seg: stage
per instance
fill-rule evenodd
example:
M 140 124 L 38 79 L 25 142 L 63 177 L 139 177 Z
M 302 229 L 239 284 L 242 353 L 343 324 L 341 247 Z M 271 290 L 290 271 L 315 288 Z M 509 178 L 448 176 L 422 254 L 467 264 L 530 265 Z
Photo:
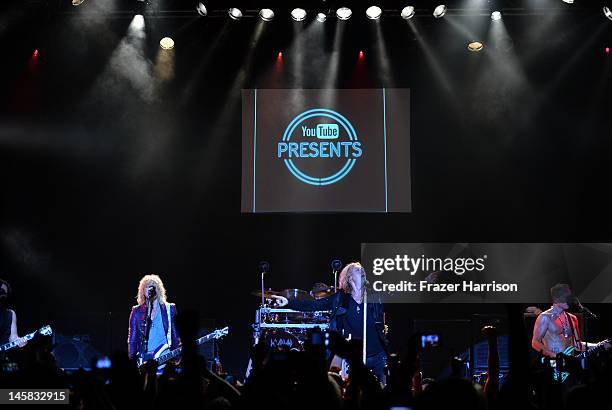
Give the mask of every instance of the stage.
M 388 343 L 385 359 L 406 357 L 415 336 L 439 334 L 442 346 L 419 352 L 421 378 L 443 381 L 453 374 L 484 386 L 489 356 L 483 326 L 494 325 L 498 333 L 499 379 L 504 386 L 514 358 L 530 378 L 536 373 L 526 365 L 538 359 L 532 340 L 536 317 L 528 308 L 550 309 L 550 287 L 566 282 L 596 319 L 573 306 L 584 341 L 595 343 L 609 338 L 612 318 L 609 274 L 612 202 L 606 192 L 612 169 L 610 132 L 612 19 L 611 4 L 555 0 L 456 0 L 438 4 L 430 1 L 295 1 L 85 0 L 10 0 L 0 5 L 0 37 L 5 50 L 0 81 L 0 278 L 8 283 L 5 311 L 14 310 L 20 337 L 50 325 L 53 338 L 39 342 L 65 373 L 55 382 L 73 385 L 84 368 L 90 376 L 115 358 L 127 373 L 131 320 L 147 322 L 158 316 L 165 327 L 153 336 L 172 342 L 166 328 L 185 312 L 187 332 L 195 339 L 228 327 L 228 333 L 194 347 L 206 365 L 188 351 L 188 357 L 231 385 L 212 382 L 237 407 L 239 394 L 265 402 L 246 385 L 260 341 L 271 339 L 303 349 L 317 327 L 326 332 L 336 313 L 304 314 L 290 303 L 351 293 L 338 282 L 343 268 L 361 260 L 370 305 L 380 302 L 385 312 L 373 311 Z M 381 263 L 381 277 L 367 250 L 379 244 L 414 245 L 413 262 L 405 271 Z M 143 276 L 159 274 L 159 316 L 146 309 Z M 370 398 L 389 407 L 418 408 L 418 404 L 396 391 L 380 401 L 377 390 Z M 422 267 L 428 257 L 449 258 L 451 266 Z M 289 399 L 278 392 L 278 402 L 290 406 L 309 395 L 303 392 Z M 579 246 L 580 253 L 540 251 L 556 246 Z M 303 359 L 274 357 L 279 368 Z M 376 300 L 376 293 L 404 292 L 396 298 Z M 534 392 L 510 379 L 507 388 Z M 334 301 L 343 309 L 364 301 Z M 525 253 L 517 253 L 512 244 L 525 244 Z M 325 362 L 315 349 L 310 361 Z M 610 363 L 607 350 L 600 354 L 602 363 Z M 6 341 L 16 340 L 8 326 Z M 157 403 L 170 403 L 170 392 Z M 437 277 L 446 270 L 453 280 Z

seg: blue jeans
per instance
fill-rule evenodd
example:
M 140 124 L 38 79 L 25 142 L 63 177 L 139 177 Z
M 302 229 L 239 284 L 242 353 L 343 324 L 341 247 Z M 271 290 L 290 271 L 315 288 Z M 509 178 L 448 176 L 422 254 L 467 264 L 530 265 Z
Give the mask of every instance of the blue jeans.
M 380 383 L 384 386 L 386 383 L 386 365 L 387 357 L 385 352 L 381 351 L 380 353 L 370 356 L 366 358 L 366 366 L 377 378 Z

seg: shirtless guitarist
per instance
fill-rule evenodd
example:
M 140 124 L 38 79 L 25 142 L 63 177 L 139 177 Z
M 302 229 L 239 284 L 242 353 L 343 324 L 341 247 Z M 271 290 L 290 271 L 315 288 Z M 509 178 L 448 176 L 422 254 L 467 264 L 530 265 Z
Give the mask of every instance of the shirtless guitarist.
M 560 353 L 569 354 L 584 352 L 594 348 L 599 348 L 608 349 L 612 348 L 611 344 L 607 341 L 598 344 L 582 341 L 579 329 L 577 317 L 567 311 L 570 302 L 572 298 L 572 293 L 570 287 L 566 284 L 557 284 L 550 289 L 553 304 L 551 308 L 541 313 L 535 322 L 533 336 L 531 343 L 533 348 L 544 356 L 550 358 L 557 358 Z

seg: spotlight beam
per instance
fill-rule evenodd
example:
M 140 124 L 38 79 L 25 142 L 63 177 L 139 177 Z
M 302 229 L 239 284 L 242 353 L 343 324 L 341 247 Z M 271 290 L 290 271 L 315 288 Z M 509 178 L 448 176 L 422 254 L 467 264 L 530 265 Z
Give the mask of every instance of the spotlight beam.
M 417 43 L 426 58 L 427 62 L 432 69 L 438 81 L 444 90 L 450 97 L 456 104 L 455 91 L 448 77 L 427 41 L 425 37 L 421 35 L 418 27 L 418 23 L 415 19 L 411 19 L 406 21 L 407 23 L 417 39 Z

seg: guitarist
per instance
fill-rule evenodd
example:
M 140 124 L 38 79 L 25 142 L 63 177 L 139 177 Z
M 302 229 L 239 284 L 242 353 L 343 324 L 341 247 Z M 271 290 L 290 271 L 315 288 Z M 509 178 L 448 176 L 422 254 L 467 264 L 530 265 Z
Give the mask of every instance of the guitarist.
M 596 345 L 594 344 L 581 341 L 577 317 L 567 311 L 572 294 L 570 287 L 566 284 L 557 284 L 551 288 L 552 307 L 539 315 L 534 325 L 533 337 L 531 343 L 533 349 L 547 357 L 554 358 L 561 353 L 572 347 L 577 351 L 584 351 Z M 612 346 L 609 343 L 605 343 L 604 348 L 609 350 Z
M 17 343 L 19 347 L 23 347 L 27 342 L 24 340 L 20 340 L 17 330 L 17 317 L 15 311 L 8 308 L 8 300 L 11 290 L 9 283 L 4 280 L 0 279 L 0 345 L 4 344 L 8 342 L 18 341 Z
M 166 290 L 161 279 L 158 275 L 146 275 L 140 280 L 136 299 L 138 304 L 132 308 L 129 321 L 128 340 L 128 353 L 130 358 L 148 360 L 153 358 L 161 352 L 178 347 L 180 343 L 175 324 L 176 310 L 175 304 L 166 302 Z

